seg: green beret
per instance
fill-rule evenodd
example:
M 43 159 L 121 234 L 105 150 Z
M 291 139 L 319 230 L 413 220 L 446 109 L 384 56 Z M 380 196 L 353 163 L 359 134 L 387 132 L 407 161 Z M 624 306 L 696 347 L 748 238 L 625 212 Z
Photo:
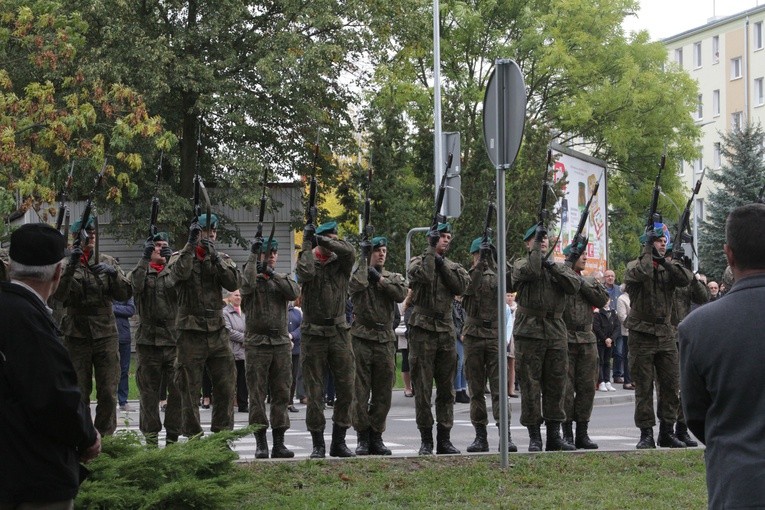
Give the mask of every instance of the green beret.
M 70 230 L 71 234 L 75 234 L 81 230 L 81 224 L 83 220 L 79 219 L 71 225 Z M 85 229 L 94 228 L 95 218 L 92 214 L 86 222 Z
M 482 236 L 473 240 L 470 247 L 470 252 L 471 254 L 476 253 L 480 251 L 480 246 L 483 240 L 483 236 Z M 488 241 L 491 243 L 491 240 Z
M 198 221 L 201 227 L 204 229 L 208 228 L 217 229 L 219 220 L 216 214 L 210 213 L 210 223 L 208 226 L 208 221 L 207 214 L 203 214 L 199 216 Z
M 445 222 L 447 223 L 439 223 L 436 230 L 442 233 L 452 233 L 452 228 L 450 222 Z
M 655 227 L 654 232 L 657 238 L 662 237 L 666 237 L 669 243 L 669 239 L 668 230 L 665 230 L 666 225 L 662 223 L 660 227 Z M 644 245 L 647 241 L 647 234 L 643 233 L 639 238 L 640 243 Z
M 525 233 L 523 238 L 524 242 L 529 240 L 535 235 L 538 225 L 539 224 L 535 224 L 529 228 Z
M 153 236 L 152 240 L 155 242 L 161 241 L 170 242 L 170 238 L 169 233 L 165 232 L 158 232 Z
M 264 243 L 264 252 L 268 253 L 269 252 L 274 251 L 274 252 L 278 251 L 278 241 L 275 239 L 273 239 L 269 242 Z
M 382 236 L 377 236 L 372 239 L 372 245 L 373 249 L 377 249 L 378 248 L 387 246 L 388 242 L 387 238 Z
M 570 244 L 565 247 L 562 251 L 563 255 L 567 256 L 570 254 L 573 247 L 574 242 L 572 241 Z M 583 242 L 585 243 L 579 243 L 578 247 L 579 249 L 579 254 L 584 253 L 585 247 L 586 249 L 587 242 Z
M 330 221 L 324 223 L 320 225 L 316 228 L 316 235 L 333 234 L 337 234 L 337 221 Z

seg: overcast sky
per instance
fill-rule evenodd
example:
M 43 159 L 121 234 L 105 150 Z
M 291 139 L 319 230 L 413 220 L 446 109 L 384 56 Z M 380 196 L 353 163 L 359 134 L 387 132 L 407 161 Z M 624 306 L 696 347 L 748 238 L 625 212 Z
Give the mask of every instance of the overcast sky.
M 624 27 L 627 32 L 644 29 L 648 30 L 653 40 L 658 40 L 704 25 L 715 14 L 722 17 L 738 13 L 760 5 L 765 5 L 765 0 L 639 0 L 641 7 L 636 17 L 629 17 L 625 20 Z

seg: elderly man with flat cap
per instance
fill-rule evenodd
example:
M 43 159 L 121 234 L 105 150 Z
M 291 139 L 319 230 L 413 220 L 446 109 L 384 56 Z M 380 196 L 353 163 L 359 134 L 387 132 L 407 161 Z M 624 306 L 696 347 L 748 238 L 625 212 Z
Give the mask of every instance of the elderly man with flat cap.
M 187 436 L 201 435 L 203 431 L 200 422 L 198 402 L 202 384 L 203 371 L 206 365 L 213 384 L 213 409 L 211 423 L 211 432 L 233 429 L 234 421 L 233 410 L 235 379 L 235 362 L 229 343 L 229 336 L 223 315 L 222 288 L 232 292 L 240 287 L 241 275 L 233 260 L 227 254 L 218 252 L 215 245 L 217 237 L 218 217 L 214 214 L 203 214 L 190 225 L 188 241 L 182 250 L 168 262 L 172 278 L 176 281 L 178 296 L 178 315 L 176 325 L 180 333 L 177 341 L 176 380 L 182 399 L 183 433 Z
M 133 295 L 130 282 L 120 268 L 116 260 L 111 256 L 101 253 L 96 261 L 95 249 L 96 243 L 95 217 L 91 216 L 86 220 L 87 241 L 77 239 L 81 231 L 81 219 L 74 223 L 70 230 L 75 239 L 75 245 L 54 298 L 60 300 L 65 309 L 61 325 L 65 343 L 77 373 L 83 400 L 89 404 L 93 378 L 95 375 L 97 406 L 96 404 L 95 426 L 102 435 L 111 435 L 116 428 L 117 388 L 120 375 L 118 331 L 112 305 L 113 301 L 126 301 Z
M 146 240 L 142 257 L 129 275 L 140 319 L 135 338 L 138 361 L 136 381 L 140 394 L 140 408 L 139 429 L 144 435 L 148 444 L 157 445 L 159 433 L 163 425 L 159 410 L 161 380 L 166 380 L 168 397 L 164 420 L 167 444 L 176 443 L 181 432 L 181 397 L 175 381 L 176 346 L 178 333 L 175 322 L 178 310 L 176 280 L 169 271 L 168 262 L 173 254 L 169 244 L 169 235 L 165 232 L 160 232 Z
M 302 288 L 302 308 L 304 316 L 301 328 L 303 356 L 302 366 L 306 391 L 308 398 L 306 425 L 312 436 L 313 448 L 310 458 L 324 458 L 326 451 L 323 435 L 326 422 L 323 410 L 325 368 L 328 364 L 335 382 L 337 399 L 333 411 L 333 429 L 329 455 L 335 457 L 351 457 L 356 455 L 345 444 L 346 431 L 352 425 L 351 408 L 354 392 L 355 363 L 345 311 L 350 277 L 355 260 L 355 251 L 350 243 L 338 238 L 336 221 L 330 221 L 315 227 L 309 223 L 305 228 L 302 249 L 296 267 L 296 273 Z
M 100 452 L 100 437 L 91 420 L 89 406 L 81 396 L 76 373 L 67 351 L 62 344 L 47 301 L 59 284 L 63 272 L 65 239 L 55 228 L 44 224 L 27 224 L 14 231 L 11 236 L 9 276 L 10 282 L 0 282 L 0 322 L 4 330 L 0 338 L 0 468 L 0 509 L 24 508 L 70 509 L 86 470 L 78 465 L 96 457 Z
M 388 246 L 387 238 L 382 236 L 361 242 L 361 258 L 350 282 L 350 292 L 355 318 L 351 328 L 351 333 L 356 364 L 353 422 L 358 435 L 356 455 L 391 455 L 391 450 L 386 447 L 382 439 L 386 426 L 387 416 L 391 406 L 392 389 L 395 382 L 395 365 L 396 339 L 393 324 L 397 306 L 406 297 L 407 289 L 403 276 L 384 269 Z

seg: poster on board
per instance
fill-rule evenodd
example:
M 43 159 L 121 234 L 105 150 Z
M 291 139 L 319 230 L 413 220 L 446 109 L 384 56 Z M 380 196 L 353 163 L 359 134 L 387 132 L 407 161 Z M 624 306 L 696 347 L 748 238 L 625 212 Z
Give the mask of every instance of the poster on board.
M 583 234 L 588 237 L 588 244 L 585 252 L 588 258 L 584 274 L 591 275 L 607 270 L 608 253 L 606 164 L 602 161 L 555 143 L 551 145 L 554 164 L 554 173 L 553 178 L 555 182 L 565 178 L 566 182 L 556 208 L 557 216 L 556 228 L 550 232 L 550 242 L 560 239 L 552 252 L 555 261 L 562 262 L 566 259 L 561 250 L 570 243 L 575 234 L 587 202 L 595 187 L 596 183 L 600 182 L 597 194 L 592 201 Z

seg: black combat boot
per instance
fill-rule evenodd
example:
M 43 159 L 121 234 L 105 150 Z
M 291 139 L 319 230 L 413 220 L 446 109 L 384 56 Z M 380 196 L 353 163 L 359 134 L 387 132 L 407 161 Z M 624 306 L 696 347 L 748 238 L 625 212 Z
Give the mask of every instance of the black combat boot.
M 450 430 L 439 424 L 437 426 L 436 449 L 436 454 L 460 454 L 461 452 L 451 443 L 450 438 Z
M 179 438 L 179 435 L 175 433 L 167 433 L 166 436 L 166 445 L 169 445 L 177 443 Z
M 476 432 L 474 441 L 467 448 L 467 452 L 471 453 L 480 452 L 488 452 L 489 449 L 487 437 L 487 429 L 486 425 L 478 424 L 474 424 L 475 432 Z
M 566 442 L 573 445 L 574 444 L 574 440 L 573 423 L 570 421 L 566 421 L 562 423 L 562 439 Z
M 655 449 L 656 445 L 654 441 L 653 432 L 653 427 L 644 427 L 640 429 L 641 433 L 639 441 L 636 446 L 636 449 Z
M 368 429 L 363 431 L 357 431 L 357 435 L 358 439 L 357 442 L 357 446 L 355 450 L 356 455 L 361 456 L 366 456 L 370 454 L 370 447 L 369 443 L 370 435 L 370 430 Z
M 513 453 L 517 452 L 518 450 L 517 446 L 513 443 L 511 435 L 511 433 L 509 425 L 508 424 L 507 435 L 507 442 L 508 452 Z M 498 446 L 498 451 L 502 451 L 499 448 L 501 448 L 501 442 L 500 440 L 500 445 Z M 501 437 L 501 430 L 499 433 Z
M 561 423 L 556 421 L 547 421 L 546 424 L 547 432 L 546 451 L 572 451 L 576 449 L 575 446 L 566 442 L 561 438 L 560 431 L 560 427 Z
M 370 429 L 369 434 L 369 454 L 374 455 L 378 455 L 387 456 L 392 454 L 391 450 L 384 444 L 381 433 Z
M 268 446 L 266 433 L 267 431 L 265 427 L 262 428 L 254 433 L 256 440 L 255 459 L 265 459 L 269 458 Z
M 662 421 L 660 424 L 660 428 L 657 442 L 659 446 L 673 448 L 685 448 L 686 444 L 677 438 L 674 434 L 672 423 L 666 423 Z
M 576 422 L 576 432 L 575 447 L 583 449 L 598 449 L 598 445 L 591 440 L 588 434 L 588 422 Z
M 345 458 L 350 457 L 356 457 L 355 453 L 348 449 L 345 441 L 346 433 L 346 428 L 335 423 L 333 424 L 332 439 L 329 452 L 331 457 L 341 457 Z
M 433 455 L 433 437 L 432 428 L 420 428 L 421 438 L 421 446 L 418 452 L 419 455 Z
M 293 458 L 295 453 L 285 447 L 284 441 L 284 437 L 286 429 L 281 428 L 272 430 L 273 444 L 271 452 L 271 458 Z
M 528 452 L 542 452 L 542 441 L 541 434 L 540 425 L 535 425 L 527 427 L 529 435 L 529 443 Z
M 325 458 L 325 443 L 323 435 L 323 431 L 311 431 L 312 440 L 313 448 L 310 458 Z
M 677 422 L 675 430 L 675 435 L 677 439 L 684 443 L 688 447 L 697 447 L 698 443 L 690 437 L 686 423 Z

